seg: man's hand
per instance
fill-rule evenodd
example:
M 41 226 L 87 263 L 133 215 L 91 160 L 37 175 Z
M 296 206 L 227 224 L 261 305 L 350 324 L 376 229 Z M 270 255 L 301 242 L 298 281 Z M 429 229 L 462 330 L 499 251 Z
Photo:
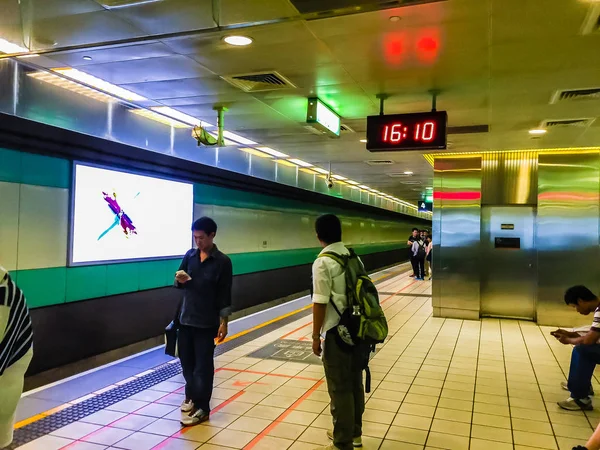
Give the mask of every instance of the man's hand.
M 567 345 L 571 343 L 571 337 L 566 335 L 567 334 L 557 334 L 555 336 L 559 342 L 565 345 Z
M 317 339 L 313 338 L 312 347 L 313 352 L 316 356 L 320 357 L 322 353 L 321 340 L 320 338 Z
M 182 270 L 178 271 L 177 271 L 175 275 L 175 279 L 178 283 L 183 284 L 184 284 L 192 279 L 191 278 L 185 271 Z
M 228 333 L 228 327 L 227 323 L 221 323 L 218 330 L 217 339 L 217 343 L 221 343 L 224 340 Z

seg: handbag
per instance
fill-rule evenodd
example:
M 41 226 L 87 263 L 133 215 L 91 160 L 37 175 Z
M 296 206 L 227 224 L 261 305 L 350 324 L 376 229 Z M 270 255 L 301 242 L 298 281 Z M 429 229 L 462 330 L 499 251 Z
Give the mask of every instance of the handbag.
M 169 356 L 175 357 L 179 357 L 178 350 L 178 333 L 180 325 L 179 318 L 183 301 L 183 297 L 179 303 L 175 317 L 167 326 L 165 329 L 165 354 Z

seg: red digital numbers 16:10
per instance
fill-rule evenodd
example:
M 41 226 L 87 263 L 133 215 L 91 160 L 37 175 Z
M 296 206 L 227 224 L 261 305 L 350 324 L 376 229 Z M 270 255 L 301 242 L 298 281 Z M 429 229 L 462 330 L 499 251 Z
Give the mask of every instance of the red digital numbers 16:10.
M 398 123 L 391 125 L 387 125 L 383 127 L 383 142 L 398 143 L 407 138 L 408 132 L 408 127 L 403 125 L 402 123 Z M 436 136 L 436 124 L 432 121 L 428 121 L 423 123 L 417 123 L 415 126 L 414 135 L 413 137 L 414 141 L 430 142 L 434 140 Z

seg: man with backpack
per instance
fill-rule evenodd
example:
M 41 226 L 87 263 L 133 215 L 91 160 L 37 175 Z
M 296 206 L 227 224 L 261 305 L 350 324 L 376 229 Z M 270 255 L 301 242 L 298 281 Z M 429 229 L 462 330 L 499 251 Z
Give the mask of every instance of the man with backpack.
M 365 405 L 362 371 L 367 370 L 367 393 L 370 389 L 369 356 L 375 344 L 383 341 L 387 335 L 387 324 L 379 303 L 376 289 L 366 273 L 361 261 L 352 250 L 347 249 L 342 242 L 342 227 L 338 217 L 328 214 L 318 218 L 315 224 L 317 237 L 324 248 L 313 264 L 313 353 L 322 357 L 330 398 L 334 429 L 326 433 L 333 443 L 319 450 L 350 450 L 356 447 L 362 447 L 362 417 Z M 322 347 L 322 335 L 326 336 Z
M 413 262 L 415 274 L 415 280 L 423 281 L 425 276 L 425 259 L 427 255 L 427 244 L 423 238 L 419 237 L 413 242 L 412 247 Z

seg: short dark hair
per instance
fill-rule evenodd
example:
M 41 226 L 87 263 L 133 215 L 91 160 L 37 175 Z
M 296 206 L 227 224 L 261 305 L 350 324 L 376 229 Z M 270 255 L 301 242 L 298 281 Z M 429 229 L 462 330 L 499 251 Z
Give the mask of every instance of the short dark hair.
M 342 240 L 342 228 L 340 219 L 335 214 L 326 214 L 317 218 L 315 225 L 315 230 L 317 235 L 320 240 L 327 244 L 331 244 L 339 242 Z
M 217 232 L 217 226 L 216 222 L 212 219 L 208 217 L 201 217 L 194 222 L 192 226 L 192 231 L 202 231 L 208 235 L 212 234 Z
M 587 302 L 597 300 L 597 296 L 593 293 L 586 287 L 582 285 L 578 285 L 569 288 L 565 293 L 564 298 L 566 304 L 568 305 L 572 304 L 577 305 L 579 300 Z
M 411 230 L 414 232 L 415 231 L 419 231 L 419 229 L 415 227 Z

